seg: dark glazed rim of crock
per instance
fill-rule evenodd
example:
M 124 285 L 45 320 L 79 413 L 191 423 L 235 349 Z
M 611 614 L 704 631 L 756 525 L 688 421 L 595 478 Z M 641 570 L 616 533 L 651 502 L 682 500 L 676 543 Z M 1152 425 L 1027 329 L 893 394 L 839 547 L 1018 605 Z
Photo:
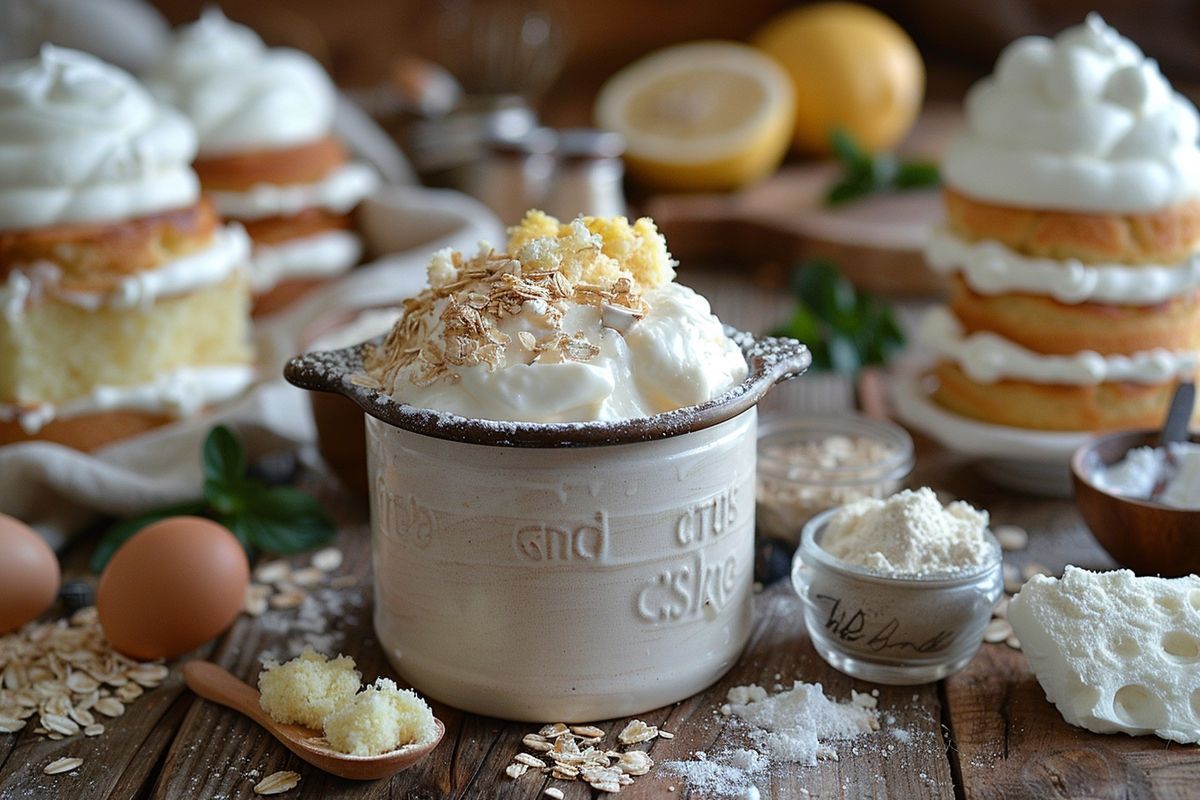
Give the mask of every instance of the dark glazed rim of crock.
M 750 369 L 745 380 L 716 398 L 701 404 L 645 417 L 605 422 L 545 423 L 511 422 L 472 419 L 397 402 L 387 392 L 354 383 L 351 377 L 364 374 L 363 357 L 364 347 L 381 342 L 384 336 L 340 350 L 311 352 L 291 359 L 284 369 L 285 380 L 302 389 L 340 394 L 357 404 L 366 414 L 398 428 L 440 439 L 489 446 L 552 448 L 616 445 L 663 439 L 708 428 L 728 420 L 753 407 L 776 384 L 800 375 L 811 365 L 811 355 L 804 344 L 791 338 L 760 337 L 725 326 L 725 332 L 742 350 Z

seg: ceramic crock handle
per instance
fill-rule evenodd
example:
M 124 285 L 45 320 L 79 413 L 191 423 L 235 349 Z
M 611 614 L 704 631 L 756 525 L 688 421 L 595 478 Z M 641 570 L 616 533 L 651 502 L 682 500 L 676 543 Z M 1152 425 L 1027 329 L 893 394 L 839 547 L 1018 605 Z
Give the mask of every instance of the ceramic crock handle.
M 755 339 L 746 354 L 751 360 L 761 360 L 764 375 L 774 383 L 779 383 L 799 376 L 811 366 L 812 356 L 806 345 L 796 339 L 784 337 L 761 337 Z

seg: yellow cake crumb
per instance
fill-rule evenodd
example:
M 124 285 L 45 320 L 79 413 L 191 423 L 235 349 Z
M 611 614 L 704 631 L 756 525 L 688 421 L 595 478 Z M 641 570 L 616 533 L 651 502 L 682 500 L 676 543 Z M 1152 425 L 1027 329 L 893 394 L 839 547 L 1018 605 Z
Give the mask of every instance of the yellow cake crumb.
M 436 737 L 436 727 L 432 711 L 422 698 L 410 690 L 401 690 L 391 679 L 379 678 L 374 684 L 343 703 L 323 720 L 325 738 L 336 751 L 358 756 L 370 756 L 394 750 L 405 745 L 427 743 Z
M 302 725 L 319 730 L 325 718 L 354 697 L 361 684 L 361 676 L 352 657 L 340 655 L 332 660 L 307 647 L 299 656 L 285 663 L 266 661 L 258 679 L 261 707 L 277 722 Z
M 607 286 L 620 277 L 631 277 L 643 289 L 651 289 L 670 283 L 675 277 L 673 262 L 664 238 L 650 218 L 641 218 L 631 225 L 625 217 L 583 217 L 564 223 L 538 210 L 529 210 L 518 225 L 509 229 L 508 254 L 521 262 L 524 270 L 561 271 L 570 282 Z

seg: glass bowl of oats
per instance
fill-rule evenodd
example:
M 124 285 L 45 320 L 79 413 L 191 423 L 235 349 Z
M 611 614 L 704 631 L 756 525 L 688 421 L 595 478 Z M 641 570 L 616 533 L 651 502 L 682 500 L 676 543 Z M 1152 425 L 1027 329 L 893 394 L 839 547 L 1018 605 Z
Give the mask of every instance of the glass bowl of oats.
M 761 420 L 759 427 L 757 454 L 757 518 L 759 530 L 763 535 L 796 544 L 806 523 L 820 512 L 864 498 L 883 498 L 899 490 L 911 472 L 914 464 L 913 443 L 908 433 L 896 424 L 853 413 L 796 416 L 778 415 Z

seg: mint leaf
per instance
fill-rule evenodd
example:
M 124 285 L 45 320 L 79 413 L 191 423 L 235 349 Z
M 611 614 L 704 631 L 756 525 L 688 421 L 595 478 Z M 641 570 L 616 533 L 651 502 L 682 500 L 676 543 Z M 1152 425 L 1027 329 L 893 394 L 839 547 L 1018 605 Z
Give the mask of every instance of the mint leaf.
M 831 133 L 831 148 L 843 167 L 843 177 L 827 190 L 825 200 L 826 206 L 837 206 L 879 192 L 900 191 L 938 185 L 940 179 L 937 166 L 929 161 L 904 162 L 891 154 L 872 154 L 865 152 L 849 133 L 839 129 Z
M 332 539 L 336 532 L 332 522 L 321 506 L 313 497 L 298 489 L 284 486 L 268 487 L 255 484 L 245 484 L 241 498 L 241 509 L 228 520 L 229 526 L 238 536 L 257 548 L 278 554 L 286 554 L 304 551 L 325 543 Z
M 197 500 L 180 503 L 151 511 L 116 523 L 107 529 L 91 558 L 89 565 L 94 572 L 101 572 L 118 549 L 138 532 L 153 523 L 172 516 L 185 515 L 202 515 L 205 510 L 205 502 Z
M 203 444 L 202 457 L 205 480 L 228 486 L 234 486 L 241 482 L 246 472 L 246 461 L 244 448 L 241 443 L 229 428 L 223 425 L 217 425 L 210 431 Z

